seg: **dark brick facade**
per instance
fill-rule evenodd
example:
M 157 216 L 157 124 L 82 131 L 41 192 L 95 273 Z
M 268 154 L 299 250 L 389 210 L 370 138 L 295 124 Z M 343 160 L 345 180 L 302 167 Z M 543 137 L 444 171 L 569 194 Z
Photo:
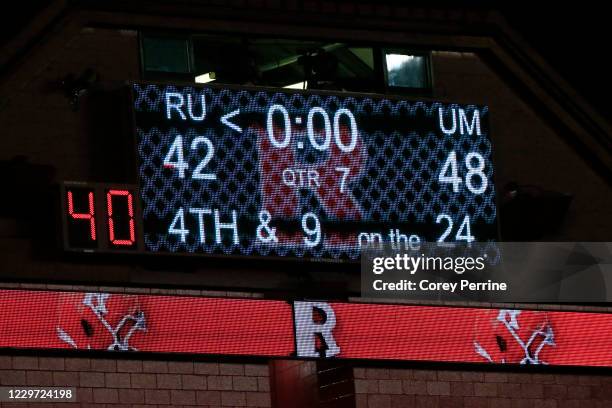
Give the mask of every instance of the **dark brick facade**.
M 445 408 L 482 407 L 486 408 L 543 407 L 559 408 L 580 407 L 612 407 L 612 379 L 611 375 L 518 373 L 514 372 L 426 370 L 415 369 L 355 368 L 354 372 L 357 407 L 378 408 L 403 407 L 434 407 Z
M 0 360 L 0 385 L 21 386 L 51 386 L 76 388 L 78 404 L 66 403 L 56 406 L 135 407 L 175 406 L 234 407 L 271 407 L 269 372 L 267 364 L 254 364 L 144 360 L 106 359 L 71 357 L 37 357 L 1 355 Z M 34 406 L 53 407 L 48 403 L 34 404 L 14 403 L 2 403 L 2 407 L 15 406 L 19 407 Z

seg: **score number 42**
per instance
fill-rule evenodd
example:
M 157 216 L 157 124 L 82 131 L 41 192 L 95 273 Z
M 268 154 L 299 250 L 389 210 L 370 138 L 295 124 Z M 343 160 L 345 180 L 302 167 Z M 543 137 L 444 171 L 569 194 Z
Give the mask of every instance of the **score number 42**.
M 193 139 L 190 146 L 192 151 L 198 150 L 201 146 L 205 146 L 206 152 L 203 158 L 196 167 L 192 173 L 192 178 L 202 180 L 216 180 L 216 175 L 213 173 L 204 173 L 204 169 L 213 158 L 214 154 L 214 146 L 211 140 L 202 136 L 198 136 Z M 183 137 L 177 134 L 168 152 L 164 158 L 163 163 L 163 167 L 177 170 L 179 178 L 185 178 L 185 173 L 189 166 L 184 157 Z
M 467 171 L 463 180 L 459 174 L 459 166 L 456 152 L 452 150 L 443 165 L 438 178 L 439 183 L 452 185 L 453 192 L 457 193 L 460 189 L 460 186 L 463 182 L 469 192 L 476 195 L 480 195 L 484 193 L 488 186 L 488 180 L 484 172 L 485 164 L 485 160 L 483 156 L 476 152 L 471 152 L 466 155 L 464 162 Z M 470 220 L 469 215 L 466 215 L 460 224 L 455 236 L 455 241 L 465 241 L 469 243 L 475 241 L 475 237 L 471 234 Z M 438 242 L 445 242 L 446 238 L 452 233 L 454 224 L 451 216 L 444 214 L 439 214 L 436 219 L 437 225 L 443 222 L 447 222 L 447 227 L 440 237 L 438 238 Z

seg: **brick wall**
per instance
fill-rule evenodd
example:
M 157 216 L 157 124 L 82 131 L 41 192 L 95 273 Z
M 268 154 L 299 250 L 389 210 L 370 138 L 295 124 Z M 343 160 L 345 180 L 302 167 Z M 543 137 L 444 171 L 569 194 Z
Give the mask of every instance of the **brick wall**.
M 354 368 L 357 408 L 398 408 L 403 407 L 459 408 L 571 408 L 612 407 L 612 375 L 588 375 L 541 373 L 515 373 L 488 371 L 462 371 L 372 368 Z
M 269 370 L 267 364 L 250 364 L 207 362 L 61 357 L 41 357 L 0 355 L 0 385 L 65 386 L 77 388 L 78 403 L 69 406 L 116 407 L 191 406 L 218 407 L 271 407 Z M 499 408 L 546 407 L 553 408 L 612 407 L 612 375 L 605 375 L 524 373 L 485 371 L 460 371 L 380 368 L 354 368 L 356 408 L 420 407 L 443 408 Z M 4 402 L 1 407 L 13 406 Z M 26 404 L 13 404 L 23 408 Z M 284 404 L 275 406 L 295 406 Z M 41 404 L 49 408 L 53 405 Z
M 116 407 L 152 407 L 168 405 L 176 406 L 225 407 L 271 407 L 269 372 L 267 364 L 249 364 L 189 361 L 177 361 L 65 357 L 44 357 L 0 355 L 0 386 L 63 386 L 76 388 L 78 404 L 69 404 L 69 406 Z M 45 407 L 52 408 L 50 404 L 40 404 Z M 24 408 L 24 403 L 13 405 Z M 7 407 L 11 404 L 3 403 L 1 407 Z

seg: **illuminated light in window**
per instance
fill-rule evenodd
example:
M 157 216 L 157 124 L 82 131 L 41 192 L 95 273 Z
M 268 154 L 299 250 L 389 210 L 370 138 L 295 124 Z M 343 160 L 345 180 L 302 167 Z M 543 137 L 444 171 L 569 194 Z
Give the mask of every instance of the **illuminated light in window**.
M 401 68 L 405 64 L 410 62 L 416 58 L 412 55 L 392 54 L 386 54 L 387 69 L 390 71 L 397 70 Z
M 88 213 L 74 213 L 74 203 L 73 194 L 72 190 L 67 192 L 68 206 L 68 211 L 70 216 L 74 219 L 80 219 L 89 220 L 90 226 L 90 237 L 92 241 L 96 241 L 96 228 L 94 216 L 95 215 L 94 196 L 93 192 L 88 192 Z
M 133 195 L 127 190 L 109 190 L 107 193 L 107 213 L 108 217 L 109 239 L 113 245 L 122 246 L 132 246 L 135 242 L 135 227 L 133 203 Z M 127 198 L 127 207 L 129 219 L 129 239 L 117 239 L 115 235 L 115 222 L 113 218 L 113 196 L 121 196 Z
M 196 76 L 195 78 L 195 82 L 198 83 L 206 83 L 214 81 L 216 79 L 216 75 L 215 72 L 209 72 L 204 74 Z
M 308 84 L 307 85 L 307 81 L 301 81 L 303 82 L 299 82 L 285 86 L 282 88 L 295 89 L 306 89 Z
M 387 84 L 392 87 L 413 88 L 424 88 L 428 87 L 427 57 L 422 55 L 417 55 L 390 53 L 386 53 L 385 56 L 387 80 Z

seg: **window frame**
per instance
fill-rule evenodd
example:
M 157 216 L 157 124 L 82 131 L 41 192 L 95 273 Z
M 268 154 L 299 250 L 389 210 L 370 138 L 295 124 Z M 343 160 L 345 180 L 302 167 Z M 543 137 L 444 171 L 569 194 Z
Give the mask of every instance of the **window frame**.
M 392 94 L 403 95 L 407 94 L 414 95 L 432 96 L 433 92 L 433 74 L 432 51 L 417 50 L 409 48 L 380 46 L 379 51 L 382 67 L 383 83 L 385 91 L 384 93 L 388 95 L 394 95 Z M 425 63 L 425 87 L 412 87 L 390 86 L 388 80 L 388 72 L 386 59 L 386 55 L 391 53 L 416 56 L 420 57 L 424 57 Z
M 145 80 L 160 80 L 158 81 L 174 80 L 194 82 L 195 73 L 193 43 L 191 34 L 182 34 L 174 32 L 158 31 L 139 30 L 138 35 L 140 72 L 141 78 Z M 188 72 L 172 72 L 148 70 L 146 66 L 146 55 L 144 42 L 147 37 L 150 38 L 159 38 L 185 41 L 188 68 Z

